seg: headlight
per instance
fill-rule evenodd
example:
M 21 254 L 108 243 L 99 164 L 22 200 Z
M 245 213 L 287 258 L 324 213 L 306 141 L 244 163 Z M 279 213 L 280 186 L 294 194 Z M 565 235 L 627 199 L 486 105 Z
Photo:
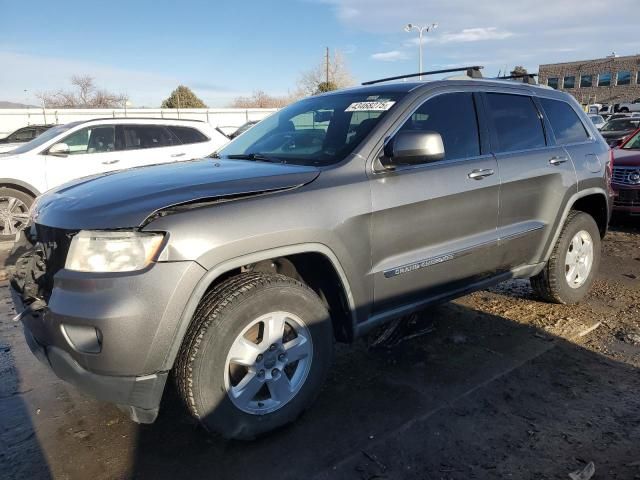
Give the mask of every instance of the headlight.
M 70 270 L 88 272 L 123 272 L 139 270 L 144 268 L 151 262 L 158 259 L 163 243 L 164 234 L 126 231 L 119 232 L 97 231 L 81 231 L 73 237 L 64 267 Z

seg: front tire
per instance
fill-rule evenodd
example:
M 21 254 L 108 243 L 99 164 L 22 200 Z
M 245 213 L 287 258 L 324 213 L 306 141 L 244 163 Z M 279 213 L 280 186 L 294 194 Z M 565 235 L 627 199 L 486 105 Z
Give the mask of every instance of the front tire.
M 329 371 L 333 354 L 333 334 L 331 322 L 326 308 L 318 296 L 307 286 L 291 278 L 282 275 L 258 273 L 244 273 L 224 281 L 205 296 L 197 309 L 178 358 L 175 373 L 178 389 L 190 411 L 208 431 L 218 433 L 227 438 L 249 440 L 293 421 L 313 403 Z
M 530 279 L 531 285 L 535 293 L 541 298 L 549 302 L 563 304 L 573 304 L 582 300 L 586 295 L 593 284 L 600 260 L 601 252 L 601 242 L 599 229 L 593 217 L 583 212 L 577 211 L 571 211 L 565 223 L 550 257 L 544 269 L 537 275 Z
M 34 201 L 33 197 L 22 191 L 6 187 L 0 187 L 0 241 L 14 240 L 17 233 L 27 226 L 29 219 L 29 210 Z

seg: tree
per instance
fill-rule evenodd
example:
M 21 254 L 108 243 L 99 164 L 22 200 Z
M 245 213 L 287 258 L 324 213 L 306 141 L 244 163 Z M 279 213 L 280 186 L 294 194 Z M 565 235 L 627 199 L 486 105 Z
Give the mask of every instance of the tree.
M 233 108 L 281 108 L 296 100 L 297 99 L 296 95 L 291 95 L 280 97 L 272 96 L 261 90 L 257 90 L 253 92 L 251 96 L 243 97 L 244 96 L 236 97 L 230 105 Z
M 527 69 L 522 66 L 515 66 L 513 70 L 510 73 L 511 76 L 523 76 L 528 74 L 528 73 Z
M 75 88 L 75 90 L 59 90 L 56 92 L 41 92 L 36 94 L 44 106 L 50 108 L 113 108 L 122 107 L 129 98 L 123 94 L 117 94 L 96 87 L 94 78 L 88 75 L 75 75 L 71 77 L 71 83 Z
M 298 82 L 298 86 L 299 90 L 302 95 L 312 95 L 350 86 L 355 82 L 346 64 L 346 60 L 340 51 L 335 51 L 333 59 L 328 56 L 320 62 L 312 69 L 303 73 Z
M 179 85 L 176 89 L 172 91 L 169 97 L 162 102 L 161 107 L 164 108 L 207 108 L 207 106 L 201 99 L 196 96 L 192 90 L 185 86 Z
M 319 84 L 318 84 L 316 93 L 325 93 L 331 91 L 337 90 L 338 86 L 334 82 L 330 81 L 326 81 Z

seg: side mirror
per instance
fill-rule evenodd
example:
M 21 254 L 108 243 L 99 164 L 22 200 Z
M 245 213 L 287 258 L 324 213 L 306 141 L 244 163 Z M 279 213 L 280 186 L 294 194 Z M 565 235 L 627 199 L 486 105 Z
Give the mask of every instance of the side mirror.
M 397 165 L 415 165 L 442 160 L 445 156 L 444 146 L 442 138 L 439 133 L 431 131 L 400 131 L 395 136 L 385 147 L 384 152 L 384 156 L 381 160 L 382 164 L 387 168 L 393 168 Z
M 70 150 L 69 146 L 65 143 L 57 143 L 50 147 L 48 153 L 50 155 L 59 156 L 63 157 L 69 155 L 70 151 Z

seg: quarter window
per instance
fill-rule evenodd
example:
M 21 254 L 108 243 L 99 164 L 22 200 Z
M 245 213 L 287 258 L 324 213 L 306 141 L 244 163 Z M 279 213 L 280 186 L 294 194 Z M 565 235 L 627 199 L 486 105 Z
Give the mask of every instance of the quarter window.
M 548 86 L 557 90 L 559 85 L 558 80 L 560 80 L 556 77 L 550 77 L 552 78 L 548 78 L 547 83 Z
M 627 71 L 619 71 L 617 74 L 617 85 L 629 85 L 631 82 L 631 72 Z
M 196 143 L 205 142 L 209 140 L 203 133 L 198 130 L 194 128 L 178 126 L 170 126 L 169 129 L 180 141 L 183 144 L 191 144 Z
M 480 143 L 477 117 L 472 93 L 450 93 L 437 96 L 426 101 L 405 123 L 401 128 L 402 131 L 432 131 L 441 134 L 445 151 L 445 159 L 449 160 L 473 157 L 480 155 Z
M 599 75 L 598 84 L 599 87 L 606 87 L 611 86 L 611 73 L 609 72 L 604 72 L 606 73 L 602 73 Z
M 497 144 L 492 147 L 495 152 L 504 152 L 540 148 L 546 145 L 541 119 L 533 101 L 530 97 L 522 95 L 499 94 L 489 93 L 487 99 L 490 119 L 492 123 Z
M 581 75 L 580 84 L 580 88 L 585 88 L 592 87 L 593 83 L 593 76 L 591 75 Z
M 564 102 L 550 99 L 541 99 L 540 101 L 550 123 L 558 144 L 566 144 L 582 142 L 588 140 L 589 136 L 583 124 L 576 113 L 570 105 Z
M 564 78 L 563 85 L 565 89 L 570 89 L 575 88 L 575 76 L 565 76 Z
M 156 125 L 126 125 L 122 126 L 123 144 L 124 150 L 130 150 L 172 146 L 181 144 L 178 138 L 165 127 Z
M 62 142 L 68 145 L 70 155 L 100 153 L 109 152 L 115 150 L 115 130 L 114 126 L 96 126 L 82 129 L 66 137 Z

